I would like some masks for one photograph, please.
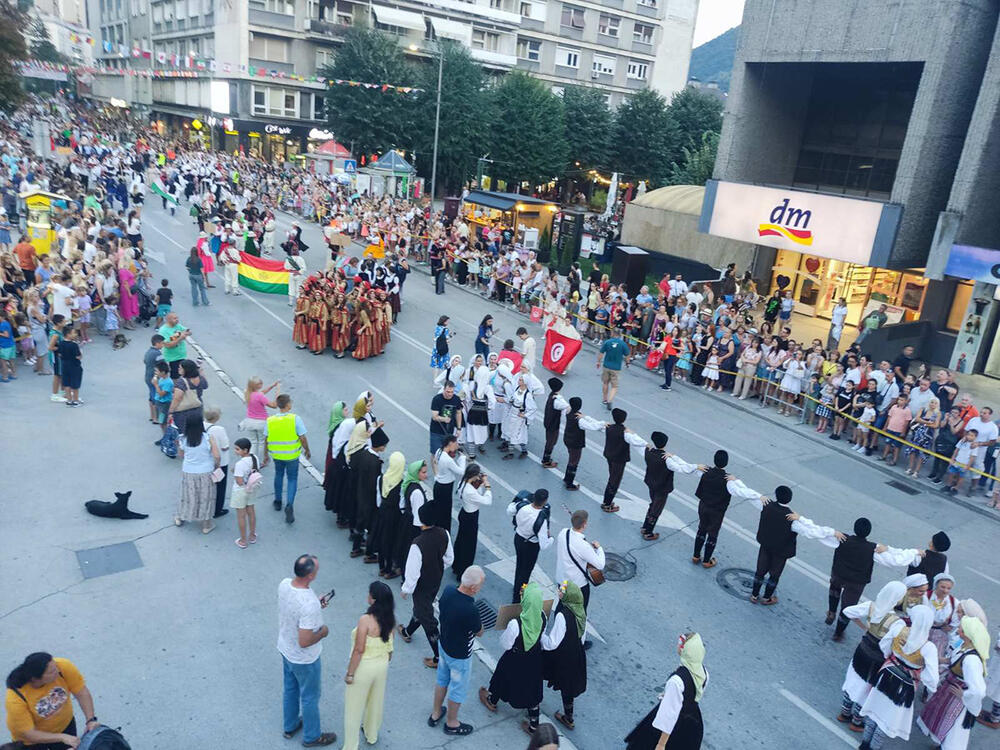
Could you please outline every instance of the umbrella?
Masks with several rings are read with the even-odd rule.
[[[607,218],[611,216],[617,199],[618,179],[618,173],[614,172],[607,193],[607,197],[606,208],[601,218]]]

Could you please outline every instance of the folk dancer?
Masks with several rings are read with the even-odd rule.
[[[238,249],[230,243],[220,249],[219,260],[223,268],[224,278],[225,294],[230,295],[239,296],[241,293],[239,289],[239,277],[238,272],[240,261],[240,255]],[[290,294],[289,299],[291,305],[293,299]]]
[[[396,542],[402,520],[402,505],[401,490],[406,468],[405,457],[401,452],[395,451],[390,456],[385,473],[380,477],[379,490],[376,496],[377,514],[375,525],[377,540],[377,551],[380,575],[383,579],[390,580],[401,575],[402,559],[396,557]]]
[[[951,593],[955,582],[950,574],[943,572],[934,577],[932,589],[928,590],[925,595],[925,603],[934,611],[934,620],[929,637],[930,641],[937,647],[939,660],[939,669],[942,679],[948,667],[947,655],[954,632],[960,624],[960,618],[957,601]]]
[[[706,650],[698,633],[688,633],[679,637],[677,649],[682,664],[668,679],[660,701],[629,734],[625,739],[627,750],[699,750],[703,737],[704,726],[699,704],[708,681],[708,674],[703,665]]]
[[[556,578],[561,581],[569,580],[581,588],[585,613],[589,611],[589,603],[591,591],[591,568],[602,571],[606,564],[606,554],[597,540],[587,540],[585,533],[589,520],[589,513],[583,509],[574,511],[571,515],[571,527],[561,530],[556,536]],[[585,648],[590,648],[591,642],[585,640],[585,628],[580,634],[581,640],[585,642]]]
[[[490,353],[487,359],[487,368],[490,374],[490,382],[494,395],[493,404],[489,407],[488,420],[488,431],[490,440],[501,435],[501,427],[506,408],[504,401],[505,389],[505,379],[498,372],[499,359],[497,353]]]
[[[644,540],[651,541],[659,539],[659,533],[654,531],[656,523],[665,507],[669,493],[674,489],[674,472],[680,472],[686,474],[699,470],[703,467],[685,462],[676,456],[666,452],[665,448],[669,437],[664,433],[656,431],[651,434],[652,447],[647,446],[644,450],[645,468],[644,482],[649,490],[650,504],[640,532]]]
[[[332,407],[328,425],[328,445],[323,484],[325,492],[324,501],[325,508],[334,513],[339,513],[347,491],[349,470],[345,454],[345,448],[356,423],[354,417],[348,417],[347,404],[343,401],[338,401]]]
[[[419,460],[409,463],[401,486],[402,516],[398,530],[395,555],[397,559],[404,562],[404,567],[410,544],[421,532],[419,510],[427,501],[427,495],[423,483],[428,477],[428,466],[426,460]]]
[[[310,297],[306,294],[300,294],[296,302],[296,306],[294,312],[293,341],[298,349],[307,349],[309,340],[308,336],[309,328],[308,310],[311,302]]]
[[[467,407],[467,417],[464,421],[467,445],[469,449],[469,455],[473,455],[473,449],[477,450],[479,454],[485,453],[487,440],[489,436],[489,417],[492,410],[496,408],[496,399],[494,390],[490,383],[492,374],[488,368],[484,366],[476,370],[472,384],[464,391]]]
[[[562,412],[567,411],[570,407],[560,394],[564,382],[556,376],[548,379],[550,391],[545,403],[543,413],[543,425],[545,429],[545,443],[541,462],[543,467],[550,468],[555,468],[558,464],[552,460],[552,452],[558,439],[562,417]]]
[[[910,610],[914,607],[925,603],[925,597],[929,586],[927,577],[922,573],[914,573],[904,578],[903,582],[907,588],[904,596],[897,606],[896,611],[899,617],[908,625],[910,624]]]
[[[982,711],[976,719],[979,723],[991,729],[1000,729],[1000,668],[996,662],[1000,662],[1000,630],[993,645],[995,652],[993,668],[989,670],[986,684],[985,701]],[[986,706],[990,706],[989,711]]]
[[[503,438],[507,448],[503,456],[503,460],[513,459],[515,447],[520,447],[518,458],[522,459],[527,457],[528,427],[537,410],[533,394],[529,389],[527,379],[523,374],[516,378],[516,383],[508,383],[505,396],[508,407],[508,411],[502,426]]]
[[[725,469],[729,459],[728,452],[719,449],[714,456],[714,465],[702,474],[694,495],[699,499],[698,512],[699,520],[691,563],[700,564],[707,569],[715,566],[717,561],[713,554],[716,547],[719,533],[732,496],[728,488],[728,475]]]
[[[426,667],[436,669],[438,664],[438,623],[434,611],[434,601],[440,587],[445,566],[452,563],[454,556],[450,534],[445,530],[434,524],[433,509],[430,504],[425,503],[419,510],[421,531],[410,546],[405,565],[405,577],[401,592],[403,598],[413,595],[413,615],[407,626],[399,626],[398,631],[404,642],[410,643],[415,632],[422,626],[433,653],[433,657],[427,657],[422,661]]]
[[[442,446],[435,454],[432,461],[434,472],[433,497],[433,524],[450,531],[452,518],[452,506],[455,482],[463,478],[468,460],[466,455],[461,450],[457,439],[453,434],[444,439]]]
[[[611,513],[618,512],[620,508],[614,501],[625,471],[626,464],[630,461],[630,446],[645,448],[647,442],[626,427],[625,422],[627,415],[627,411],[617,408],[611,408],[612,422],[605,425],[605,444],[603,453],[608,465],[609,477],[605,488],[601,507],[604,512]]]
[[[543,677],[549,687],[560,692],[564,711],[554,713],[554,718],[569,730],[574,729],[574,701],[587,690],[587,662],[582,640],[586,625],[586,616],[582,591],[579,586],[571,581],[563,581],[558,590],[559,603],[552,615],[548,631],[542,633],[543,663]]]
[[[933,619],[933,612],[927,605],[919,604],[909,610],[911,624],[901,629],[894,637],[888,634],[881,639],[880,647],[886,660],[880,670],[875,684],[862,704],[860,714],[866,721],[861,750],[880,750],[887,738],[909,739],[917,679],[931,692],[936,691],[939,683],[937,651],[928,638]]]
[[[860,626],[865,632],[848,665],[842,688],[842,708],[836,720],[849,724],[849,730],[859,733],[864,732],[864,723],[860,714],[861,706],[876,683],[880,669],[885,660],[880,644],[884,637],[894,637],[906,626],[895,611],[895,607],[905,594],[906,588],[901,581],[892,581],[881,588],[874,602],[870,602],[848,606],[842,611],[842,615]]]
[[[547,502],[549,493],[545,488],[539,488],[533,493],[526,491],[519,492],[507,507],[507,514],[511,516],[514,529],[514,544],[516,555],[516,560],[512,602],[516,604],[520,599],[522,587],[529,581],[540,551],[549,548],[554,541],[551,535],[550,517],[551,509]]]
[[[924,574],[928,581],[933,581],[938,574],[944,572],[949,572],[948,562],[946,552],[950,549],[951,543],[950,539],[944,531],[938,531],[932,538],[921,560],[915,561],[907,570],[907,575],[918,573]]]
[[[354,454],[352,461],[352,472],[355,476],[356,504],[354,523],[351,529],[352,550],[349,557],[354,558],[364,555],[364,563],[378,563],[378,557],[375,553],[376,540],[375,525],[377,508],[376,501],[383,462],[379,455],[385,451],[389,438],[380,427],[370,434],[370,445]]]
[[[454,559],[452,570],[459,582],[465,569],[474,564],[479,524],[479,511],[481,507],[492,505],[493,499],[489,479],[478,464],[471,462],[467,465],[458,489],[458,496],[462,507],[458,515],[459,526],[454,545]]]

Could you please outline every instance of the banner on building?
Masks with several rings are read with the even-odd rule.
[[[557,332],[550,328],[546,331],[545,342],[542,364],[545,368],[559,375],[563,375],[583,345],[581,340],[568,337]]]
[[[260,292],[274,294],[288,294],[288,286],[289,272],[285,269],[283,261],[266,259],[250,255],[244,252],[240,252],[240,262],[238,268],[239,284],[248,289]]]
[[[1000,284],[1000,250],[962,245],[953,245],[950,252],[944,273],[949,276],[992,284]]]

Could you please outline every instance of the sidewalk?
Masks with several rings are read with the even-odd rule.
[[[901,456],[900,467],[892,467],[872,457],[860,455],[849,447],[845,441],[830,441],[828,433],[818,434],[812,426],[802,424],[798,420],[779,416],[774,409],[761,407],[758,400],[742,401],[732,398],[730,393],[717,394],[675,379],[673,388],[683,387],[732,408],[754,415],[809,441],[878,470],[915,494],[931,492],[941,499],[954,503],[1000,523],[1000,512],[986,507],[986,499],[980,490],[974,490],[970,496],[966,496],[964,489],[960,495],[944,494],[939,491],[941,486],[933,483],[926,479],[929,461],[925,461],[922,471],[925,476],[914,478],[902,473],[905,462]],[[1000,381],[985,376],[956,374],[956,380],[964,392],[973,394],[973,403],[985,405],[992,403],[1000,405]],[[521,315],[527,320],[527,316],[520,313],[511,305],[502,305],[481,295],[478,291],[459,285],[448,278],[448,286]],[[641,363],[630,369],[659,382],[663,379],[658,370],[650,371]],[[410,267],[430,277],[430,272],[427,263],[413,262]],[[584,336],[583,346],[596,353],[598,346]]]

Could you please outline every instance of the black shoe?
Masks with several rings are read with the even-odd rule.
[[[928,475],[928,479],[933,482],[938,482],[938,477],[934,474]]]
[[[663,384],[658,387],[662,390],[667,391],[668,391],[671,389],[664,384]]]
[[[460,723],[458,727],[449,727],[446,723],[444,726],[444,733],[450,735],[457,735],[464,736],[470,734],[474,731],[474,727],[472,725],[464,723]]]
[[[285,520],[288,525],[294,522],[294,514],[292,505],[287,505],[285,508]]]
[[[162,444],[162,438],[154,442],[154,445],[157,446],[161,446]]]
[[[280,511],[282,508],[282,501],[278,500],[274,500],[276,501],[273,501],[273,507],[275,511]]]
[[[828,439],[835,440],[839,440],[841,439],[840,435],[836,434],[831,434]]]
[[[228,508],[224,508],[221,510],[212,517],[217,518],[219,518],[224,516],[228,514],[229,513],[229,509]]]
[[[941,477],[935,477],[931,479],[932,483],[939,484],[943,481]]]
[[[593,645],[593,641],[587,641],[583,644],[583,648],[586,652],[587,651],[591,649]]]

